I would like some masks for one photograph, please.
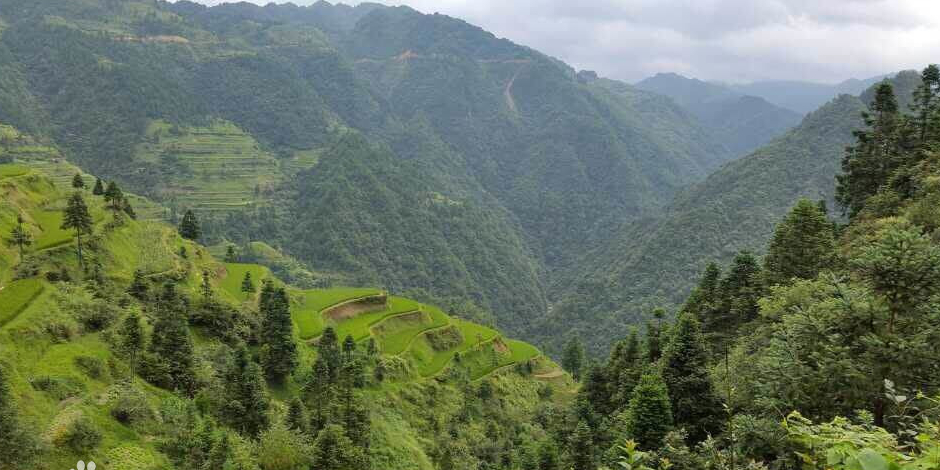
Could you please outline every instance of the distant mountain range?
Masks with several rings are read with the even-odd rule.
[[[826,84],[809,82],[776,80],[755,82],[747,84],[726,85],[731,89],[740,93],[760,97],[776,105],[804,114],[815,110],[840,94],[858,95],[874,84],[888,77],[888,74],[861,80],[857,79],[851,79],[835,84]]]

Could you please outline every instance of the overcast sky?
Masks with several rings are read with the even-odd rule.
[[[440,12],[466,20],[498,35],[557,57],[580,69],[590,69],[612,78],[635,81],[659,72],[674,72],[703,79],[737,82],[771,79],[791,79],[834,83],[849,78],[865,78],[904,69],[921,68],[930,62],[940,62],[940,0],[376,0],[386,4],[406,4],[426,13]]]

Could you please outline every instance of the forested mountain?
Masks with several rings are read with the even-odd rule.
[[[670,73],[661,73],[637,83],[635,87],[671,97],[681,106],[697,117],[706,126],[713,131],[717,139],[724,144],[737,156],[742,156],[754,150],[798,124],[801,116],[793,111],[773,104],[760,97],[740,93],[728,87]]]
[[[0,41],[0,104],[0,119],[55,141],[70,160],[171,207],[171,219],[191,208],[205,221],[208,242],[260,240],[278,246],[330,280],[375,283],[395,289],[422,288],[441,296],[472,296],[483,308],[493,311],[500,324],[518,333],[546,309],[544,283],[556,267],[571,265],[584,246],[601,244],[624,221],[654,214],[682,187],[701,178],[733,155],[725,145],[683,109],[657,95],[601,80],[582,80],[568,65],[453,18],[370,4],[351,7],[320,2],[311,6],[231,4],[210,8],[190,2],[84,0],[0,0],[4,29]],[[388,269],[399,262],[411,269]]]
[[[773,104],[805,114],[814,110],[841,94],[857,95],[887,77],[880,76],[864,79],[851,79],[835,84],[827,84],[796,81],[778,80],[760,81],[744,84],[733,84],[728,86],[738,92],[763,98]]]
[[[615,336],[607,332],[619,331],[648,317],[656,307],[675,306],[692,289],[694,277],[711,261],[727,262],[740,250],[762,251],[776,223],[799,198],[825,201],[829,207],[834,207],[835,177],[839,172],[844,148],[853,141],[853,131],[862,125],[861,113],[874,92],[866,91],[861,98],[844,94],[807,116],[799,126],[750,155],[727,164],[701,182],[680,193],[662,216],[624,225],[620,234],[607,245],[587,254],[580,267],[558,277],[557,292],[563,292],[544,323],[533,336],[551,337],[551,325],[560,323],[577,325],[576,330],[600,350],[604,350]],[[907,108],[920,74],[905,71],[893,79],[903,109]],[[554,339],[556,349],[565,339]],[[838,209],[833,209],[832,216],[838,217]]]

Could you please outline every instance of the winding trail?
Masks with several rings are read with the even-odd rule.
[[[513,76],[507,84],[503,92],[506,103],[509,108],[514,114],[518,114],[518,110],[514,99],[512,95],[512,88],[516,80],[524,68],[524,65],[518,68]]]

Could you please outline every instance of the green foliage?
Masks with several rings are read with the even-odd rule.
[[[287,294],[284,288],[277,288],[271,283],[266,283],[262,290],[259,304],[262,318],[261,322],[260,341],[262,345],[262,363],[267,377],[271,380],[282,383],[291,373],[298,364],[298,357],[297,348],[293,338],[293,327]]]
[[[646,450],[654,450],[660,448],[667,433],[672,427],[672,417],[671,404],[666,384],[660,376],[653,374],[648,374],[642,376],[633,391],[627,409],[627,434],[636,441],[639,448]]]
[[[717,429],[721,405],[715,393],[707,368],[707,353],[703,337],[698,322],[691,313],[682,313],[677,320],[662,359],[662,377],[668,388],[668,394],[672,404],[672,417],[676,425],[685,427],[692,442],[698,442]]]
[[[179,226],[179,232],[182,237],[194,241],[199,240],[202,234],[200,226],[195,214],[192,210],[187,210],[182,219]]]
[[[566,345],[562,362],[563,368],[570,373],[576,380],[580,380],[584,365],[584,350],[579,338],[571,338]]]
[[[801,199],[791,211],[777,227],[767,249],[767,254],[764,259],[764,273],[766,281],[770,285],[790,282],[793,279],[813,279],[820,271],[832,265],[835,244],[833,225],[818,205],[806,199]]]
[[[235,429],[252,436],[256,436],[267,428],[269,424],[268,412],[269,404],[261,367],[251,359],[246,348],[241,347],[235,352],[234,363],[226,375],[226,400],[224,406],[224,414],[227,420]]]

